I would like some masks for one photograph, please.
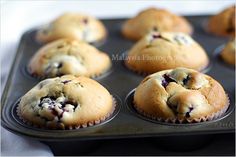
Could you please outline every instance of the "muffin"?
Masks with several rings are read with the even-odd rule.
[[[103,73],[109,69],[111,65],[111,61],[108,55],[99,51],[94,47],[82,41],[79,41],[67,39],[60,39],[47,44],[38,50],[35,54],[31,59],[28,66],[28,69],[31,75],[41,78],[45,78],[66,75],[64,74],[69,74],[77,76],[81,76],[94,77],[99,75]]]
[[[105,39],[107,34],[106,29],[102,22],[98,20],[93,17],[76,13],[65,13],[57,18],[49,24],[44,27],[38,31],[36,35],[36,39],[41,42],[48,42],[56,40],[62,38],[66,38],[76,40],[80,40],[91,43],[97,42]]]
[[[23,120],[29,124],[42,128],[55,129],[73,129],[90,126],[97,124],[104,120],[111,115],[114,109],[113,99],[109,92],[101,85],[97,82],[91,79],[84,77],[77,77],[70,75],[65,75],[65,76],[47,79],[40,82],[23,96],[20,101],[18,108],[18,114]]]
[[[235,67],[235,39],[227,43],[220,55],[223,60],[227,63],[231,65],[234,65]]]
[[[229,36],[234,37],[235,35],[235,6],[230,6],[232,7],[227,8],[218,14],[214,16],[211,17],[208,22],[208,31],[216,35],[223,36]]]
[[[126,58],[125,63],[128,68],[140,73],[148,74],[163,70],[176,68],[177,67],[184,67],[193,69],[200,70],[204,69],[209,63],[208,57],[205,52],[204,49],[189,36],[185,34],[181,33],[165,32],[153,32],[143,38],[134,45],[128,53]]]
[[[162,121],[176,123],[188,123],[205,121],[214,119],[219,117],[223,115],[226,111],[229,105],[229,101],[227,96],[222,86],[215,80],[209,76],[198,72],[194,70],[190,69],[182,68],[178,68],[174,69],[161,71],[151,75],[147,76],[140,84],[136,89],[134,96],[134,105],[138,112],[150,118]]]
[[[161,31],[176,32],[181,32],[189,34],[193,33],[192,32],[192,28],[191,26],[186,19],[180,16],[178,16],[166,10],[162,9],[152,8],[150,8],[143,11],[142,11],[135,17],[126,21],[123,26],[122,29],[122,33],[126,38],[134,40],[138,40],[142,38],[144,36],[151,31],[158,31],[163,32]]]

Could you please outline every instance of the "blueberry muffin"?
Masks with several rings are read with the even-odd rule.
[[[234,65],[235,67],[235,46],[236,42],[235,44],[235,39],[227,43],[220,55],[221,55],[221,58],[227,63],[231,65]]]
[[[177,67],[184,67],[198,70],[202,70],[207,66],[209,62],[208,57],[205,52],[204,49],[189,36],[185,34],[181,33],[165,32],[153,32],[143,38],[134,45],[128,53],[125,63],[128,68],[140,73],[144,73],[148,74],[163,70],[176,68]]]
[[[107,33],[104,25],[98,20],[93,17],[76,13],[65,13],[57,18],[49,24],[45,26],[37,32],[37,33],[36,37],[38,41],[43,42],[48,42],[62,38],[67,38],[77,40],[81,40],[87,42],[92,43],[103,40],[106,38]]]
[[[101,52],[94,47],[82,41],[79,41],[67,39],[60,39],[47,44],[38,50],[34,56],[32,57],[28,66],[29,72],[34,76],[42,78],[60,76],[67,74],[71,74],[77,76],[83,76],[94,77],[99,75],[103,73],[110,68],[111,64],[111,60],[107,54]]]
[[[65,76],[47,79],[40,82],[23,96],[20,101],[18,108],[18,115],[26,122],[30,124],[41,128],[58,129],[73,129],[90,126],[97,124],[104,120],[111,115],[114,109],[114,105],[112,97],[108,91],[101,85],[95,81],[91,79],[84,77],[77,77],[70,75],[65,75]]]
[[[192,32],[192,28],[186,19],[180,16],[178,16],[166,10],[162,9],[153,8],[149,8],[141,12],[135,17],[126,21],[123,26],[122,29],[122,33],[126,38],[134,40],[138,40],[142,38],[144,36],[151,31],[158,31],[163,32],[161,31],[174,32],[183,32],[189,34],[193,33]]]
[[[223,36],[229,36],[234,37],[235,35],[235,6],[230,6],[232,7],[227,8],[218,14],[214,16],[211,17],[208,22],[208,31],[216,35]]]
[[[229,101],[227,96],[222,86],[215,80],[209,76],[198,72],[194,70],[183,68],[175,68],[177,69],[166,70],[155,73],[146,77],[140,84],[137,88],[134,95],[134,105],[138,112],[150,118],[162,121],[175,123],[196,122],[211,120],[220,117],[227,109],[229,105]]]

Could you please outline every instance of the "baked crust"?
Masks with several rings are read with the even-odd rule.
[[[231,6],[231,7],[225,9],[221,12],[218,14],[211,17],[208,22],[208,31],[216,35],[223,36],[228,36],[235,37],[235,6]]]
[[[69,129],[78,128],[99,123],[106,118],[113,112],[114,108],[112,97],[108,91],[101,85],[97,82],[91,79],[84,77],[75,77],[71,75],[65,75],[65,76],[48,79],[44,80],[39,83],[24,95],[21,99],[18,109],[18,114],[23,120],[39,127],[53,129]]]
[[[76,40],[83,41],[91,43],[103,40],[106,38],[107,34],[106,28],[105,27],[102,23],[102,22],[98,20],[91,16],[75,13],[64,13],[64,14],[58,17],[49,24],[41,29],[37,32],[36,39],[41,42],[49,42],[62,38],[66,38]]]
[[[177,67],[184,67],[199,70],[203,70],[207,66],[209,62],[208,57],[205,52],[204,49],[189,36],[185,34],[181,33],[160,32],[153,32],[143,38],[134,45],[128,53],[125,63],[127,67],[135,71],[143,73],[152,73],[163,70],[176,68]]]
[[[127,20],[124,24],[122,28],[122,33],[126,38],[134,40],[138,40],[142,38],[144,36],[151,31],[158,31],[179,32],[183,32],[189,34],[191,34],[193,31],[191,26],[188,22],[184,17],[178,16],[166,10],[162,9],[152,8],[148,8],[148,9],[141,11],[138,15],[131,19]]]
[[[229,41],[224,48],[220,55],[221,55],[221,58],[227,63],[235,66],[235,43],[236,45],[235,40],[236,39]]]
[[[215,80],[209,76],[198,72],[194,70],[183,68],[177,68],[175,69],[167,70],[155,73],[146,77],[140,84],[136,89],[134,96],[134,104],[138,111],[143,114],[147,115],[149,117],[153,117],[157,119],[185,122],[197,122],[203,119],[207,120],[208,117],[218,113],[222,113],[221,110],[225,111],[228,107],[229,103],[228,98],[222,86]]]
[[[32,58],[28,66],[29,71],[33,76],[42,77],[40,78],[60,76],[67,74],[71,74],[77,76],[85,76],[92,77],[97,76],[103,73],[111,67],[111,61],[108,55],[98,50],[93,46],[81,41],[77,41],[68,39],[59,39],[59,40],[51,42],[39,49],[36,53]]]

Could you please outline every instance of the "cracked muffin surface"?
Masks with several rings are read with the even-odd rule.
[[[215,80],[209,76],[198,72],[194,70],[183,68],[175,68],[177,69],[166,70],[159,72],[153,74],[146,77],[140,84],[136,89],[134,96],[134,106],[137,110],[137,111],[146,116],[154,119],[172,122],[197,122],[209,120],[216,118],[222,115],[226,110],[228,108],[229,102],[228,98],[222,86]]]
[[[39,41],[44,42],[48,42],[62,38],[67,38],[76,40],[80,40],[91,43],[103,40],[105,39],[107,34],[106,29],[102,22],[98,20],[91,16],[81,14],[77,13],[64,13],[64,14],[58,17],[50,23],[39,30],[36,35],[36,39]]]
[[[68,39],[59,39],[59,40],[49,43],[38,50],[35,55],[31,59],[28,68],[29,72],[34,76],[42,78],[61,76],[67,74],[78,76],[83,76],[94,77],[100,75],[106,71],[111,67],[111,62],[109,57],[106,53],[101,52],[91,45],[81,41],[77,41]]]
[[[104,120],[112,114],[114,107],[112,97],[108,91],[101,85],[95,81],[91,79],[84,77],[75,77],[71,75],[65,75],[65,76],[48,79],[44,80],[39,83],[29,91],[21,98],[20,103],[18,109],[18,113],[21,118],[25,121],[33,125],[44,128],[55,129],[74,129],[82,127],[86,127],[92,125],[97,124]]]
[[[211,17],[208,22],[208,31],[216,35],[223,36],[228,36],[235,37],[235,6],[231,6],[231,7],[225,9],[218,14]]]
[[[122,30],[122,34],[127,38],[135,40],[139,40],[140,39],[151,31],[158,31],[179,32],[183,32],[189,34],[193,33],[192,32],[192,27],[184,17],[178,16],[166,10],[162,9],[153,8],[149,8],[140,12],[137,16],[126,21],[123,25]]]
[[[235,67],[235,46],[236,44],[235,39],[230,41],[225,45],[225,46],[223,50],[220,55],[223,60],[227,63],[231,65],[234,65]]]
[[[177,67],[184,67],[193,69],[198,70],[202,70],[208,66],[209,60],[207,55],[203,48],[189,36],[185,34],[181,33],[163,32],[152,32],[146,36],[139,41],[132,47],[128,53],[125,63],[128,68],[137,72],[146,73],[148,74],[163,70],[176,68]]]

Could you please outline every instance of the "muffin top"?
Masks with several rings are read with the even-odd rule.
[[[62,38],[67,38],[76,40],[80,40],[91,43],[99,41],[105,39],[107,33],[106,30],[105,26],[98,20],[91,16],[75,13],[65,13],[57,18],[49,24],[44,27],[38,31],[36,37],[38,41],[44,42],[48,42]]]
[[[208,64],[208,58],[203,48],[197,43],[189,36],[185,34],[181,33],[165,32],[152,32],[143,38],[134,45],[129,52],[125,62],[128,67],[132,70],[144,73],[152,73],[163,70],[176,68],[177,67],[183,67],[195,69],[200,70],[204,69]]]
[[[169,11],[162,9],[153,8],[149,8],[141,12],[135,17],[126,21],[123,26],[122,28],[122,32],[125,37],[130,39],[137,40],[138,40],[144,36],[151,31],[158,31],[179,32],[183,32],[188,34],[192,33],[192,28],[185,18],[181,17],[169,12]]]
[[[208,26],[208,31],[216,35],[225,36],[229,36],[234,37],[235,35],[235,6],[230,6],[232,7],[227,8],[218,14],[214,16],[213,16],[209,19]]]
[[[235,39],[230,41],[229,41],[224,48],[220,55],[221,55],[222,59],[226,62],[232,65],[235,65],[235,46],[236,44]]]
[[[67,39],[59,39],[59,40],[51,42],[39,49],[33,57],[32,57],[28,66],[29,71],[33,76],[42,77],[40,78],[60,76],[67,74],[71,74],[77,76],[88,76],[90,77],[97,76],[108,70],[111,65],[110,57],[106,54],[101,52],[94,47],[82,41],[78,41]]]
[[[143,114],[154,119],[160,119],[173,122],[177,121],[181,122],[185,121],[190,122],[195,122],[204,121],[210,118],[218,117],[221,113],[225,112],[229,104],[227,96],[222,86],[215,80],[209,76],[198,72],[194,70],[183,68],[177,68],[175,69],[167,70],[155,73],[146,77],[140,84],[137,88],[134,95],[134,104],[138,111]]]
[[[19,105],[18,112],[19,116],[23,118],[27,122],[39,127],[53,129],[70,129],[82,127],[86,127],[88,125],[93,125],[99,123],[109,116],[113,112],[114,106],[112,101],[112,97],[106,89],[101,85],[95,81],[91,79],[84,77],[75,77],[71,75],[65,75],[65,76],[48,79],[44,80],[39,83],[29,91],[22,97]]]

